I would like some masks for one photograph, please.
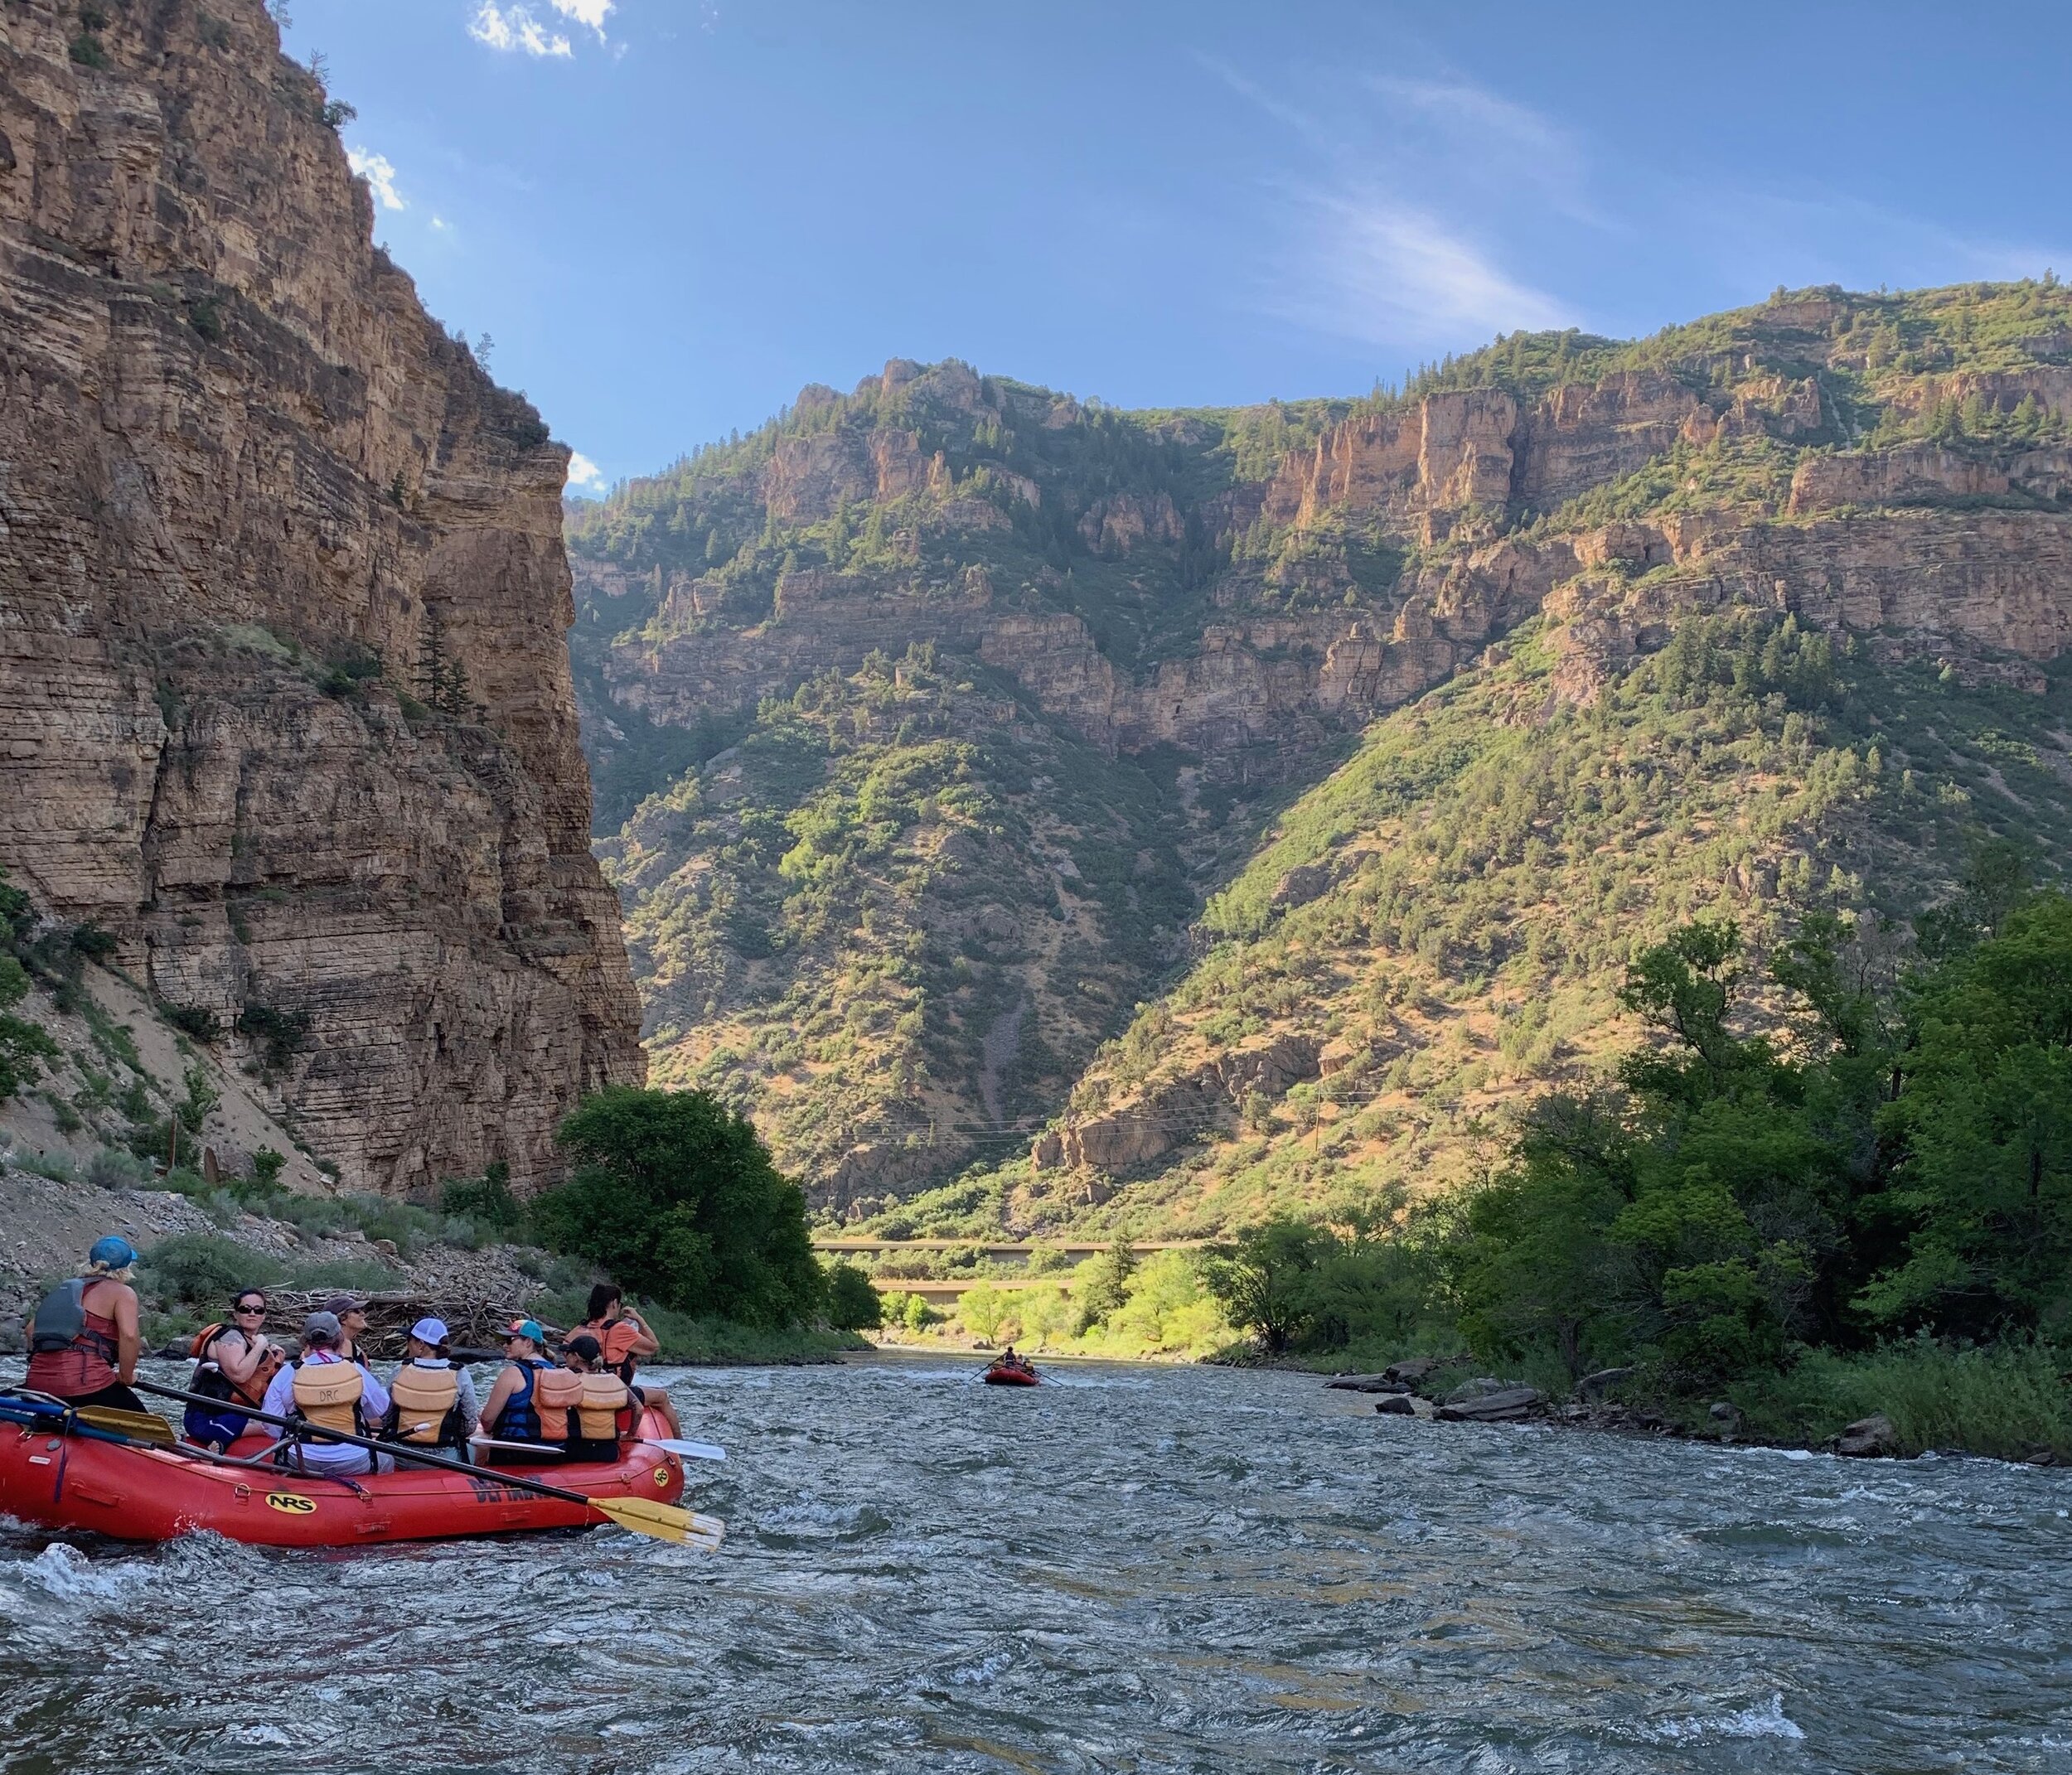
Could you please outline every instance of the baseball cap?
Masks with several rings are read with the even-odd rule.
[[[342,1334],[339,1318],[331,1311],[318,1311],[308,1314],[303,1322],[303,1336],[306,1341],[312,1337],[334,1342]]]
[[[110,1235],[99,1239],[91,1247],[88,1255],[90,1265],[113,1272],[126,1269],[137,1263],[138,1255],[127,1240],[119,1236]]]
[[[545,1331],[537,1320],[530,1318],[515,1319],[508,1328],[506,1335],[506,1338],[521,1337],[528,1339],[543,1348],[548,1342]]]
[[[427,1317],[419,1320],[410,1327],[409,1336],[429,1345],[437,1346],[447,1342],[449,1336],[448,1328],[443,1320],[434,1317]]]
[[[364,1301],[361,1297],[349,1294],[340,1294],[331,1298],[326,1302],[324,1310],[341,1320],[346,1313],[356,1311],[364,1311]]]
[[[596,1338],[589,1334],[579,1332],[569,1337],[562,1347],[564,1353],[576,1356],[586,1361],[594,1362],[602,1360],[602,1347]]]

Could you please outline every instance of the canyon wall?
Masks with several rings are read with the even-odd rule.
[[[52,916],[98,922],[119,939],[119,960],[162,1004],[215,1016],[229,1052],[261,1062],[289,1125],[353,1187],[404,1191],[501,1159],[522,1185],[554,1175],[553,1127],[583,1091],[644,1076],[617,907],[588,852],[589,783],[579,742],[564,637],[573,612],[559,509],[567,457],[523,398],[498,389],[419,306],[412,283],[371,242],[370,194],[351,172],[317,80],[285,59],[259,0],[112,7],[104,25],[44,0],[0,7],[0,863]]]

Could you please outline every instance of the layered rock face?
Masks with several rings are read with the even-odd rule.
[[[286,60],[257,0],[119,8],[93,29],[70,7],[15,0],[0,15],[0,862],[52,914],[101,922],[161,1001],[215,1012],[235,1052],[307,1020],[278,1085],[284,1114],[355,1187],[405,1190],[501,1158],[522,1183],[553,1174],[552,1128],[582,1091],[644,1072],[616,907],[588,853],[589,782],[579,746],[564,633],[573,615],[558,507],[567,457],[522,399],[498,389],[423,311],[409,281],[372,245],[370,194],[351,175],[315,80]]]

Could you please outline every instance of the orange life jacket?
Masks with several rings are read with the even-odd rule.
[[[580,1385],[580,1402],[578,1413],[580,1438],[588,1441],[617,1440],[631,1431],[632,1396],[626,1384],[615,1374],[589,1373],[576,1376]]]
[[[457,1439],[450,1418],[457,1407],[460,1377],[453,1366],[432,1367],[406,1361],[396,1372],[390,1389],[392,1403],[390,1431],[399,1441],[420,1444],[433,1444]]]
[[[277,1346],[270,1344],[251,1376],[241,1383],[230,1380],[210,1353],[214,1342],[231,1328],[220,1322],[203,1328],[191,1342],[190,1353],[199,1365],[188,1390],[260,1410],[269,1384],[286,1360],[285,1353]]]
[[[564,1442],[570,1435],[570,1416],[583,1400],[585,1377],[569,1370],[555,1367],[541,1370],[535,1376],[534,1388],[534,1407],[540,1426],[540,1437],[543,1442]]]
[[[365,1375],[356,1363],[342,1361],[320,1363],[306,1359],[295,1371],[292,1393],[296,1409],[316,1428],[351,1434],[364,1433],[360,1403],[364,1393]]]

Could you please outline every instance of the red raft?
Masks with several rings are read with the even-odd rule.
[[[1039,1377],[1032,1366],[1009,1366],[995,1364],[985,1372],[982,1378],[985,1384],[994,1386],[1032,1386],[1039,1384]]]
[[[157,1542],[203,1531],[254,1545],[324,1547],[457,1538],[593,1525],[601,1519],[586,1507],[506,1485],[497,1468],[481,1466],[465,1474],[420,1467],[344,1479],[219,1463],[182,1449],[156,1449],[80,1434],[59,1435],[46,1426],[0,1421],[0,1511],[20,1521],[57,1529],[90,1531],[123,1540]],[[679,1458],[650,1443],[636,1441],[612,1463],[555,1463],[511,1469],[511,1473],[596,1497],[636,1497],[676,1505],[685,1487]],[[644,1420],[642,1434],[661,1434],[661,1425]],[[267,1444],[252,1437],[253,1453]]]

